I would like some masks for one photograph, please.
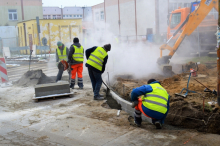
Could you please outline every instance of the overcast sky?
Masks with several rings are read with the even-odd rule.
[[[89,6],[91,6],[104,2],[104,0],[42,0],[43,2],[43,6],[56,6],[61,7],[62,4],[62,7],[69,6],[76,6],[74,5],[79,6],[86,6],[84,5]]]

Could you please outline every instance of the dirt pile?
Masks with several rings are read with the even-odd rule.
[[[200,64],[199,63],[198,68],[197,74],[202,74],[210,76],[217,76],[217,69],[216,64],[207,64],[209,65],[204,64]],[[197,67],[195,63],[194,62],[190,62],[187,64],[183,65],[183,69],[181,69],[185,72],[189,72],[192,67],[194,69],[197,70]]]
[[[14,85],[19,86],[27,87],[32,86],[39,84],[55,83],[55,80],[45,75],[42,70],[30,70],[32,71],[28,71],[25,73],[24,74],[19,80],[14,83]]]

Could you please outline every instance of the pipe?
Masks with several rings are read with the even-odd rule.
[[[220,107],[220,45],[218,41],[220,40],[217,40],[218,44],[216,45],[218,46],[217,53],[217,73],[218,77],[216,78],[218,78],[217,89],[217,96],[218,100],[217,98],[218,104]],[[218,22],[218,31],[216,32],[219,32],[220,30],[219,26],[220,28],[220,0],[218,0],[218,6],[219,4],[218,8],[219,10],[217,11],[219,11],[218,15],[219,13]]]
[[[107,1],[104,0],[104,11],[105,23],[105,28],[106,26],[106,11],[105,2]]]
[[[136,42],[137,40],[137,11],[136,6],[137,8],[136,1],[137,0],[133,0],[135,1],[135,23],[136,35]]]
[[[24,15],[23,4],[23,0],[21,0],[21,5],[22,17],[22,22],[24,19]]]
[[[119,21],[118,20],[119,28],[119,37],[121,35],[120,30],[120,22],[121,24],[120,19],[120,1],[118,0],[118,9]]]

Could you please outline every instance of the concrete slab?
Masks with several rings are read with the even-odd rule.
[[[69,83],[66,81],[64,82],[53,83],[47,84],[43,84],[35,85],[35,95],[36,97],[45,96],[56,94],[69,93],[70,93]]]

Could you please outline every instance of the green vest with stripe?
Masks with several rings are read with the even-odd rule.
[[[63,54],[61,54],[61,52],[59,48],[57,48],[57,52],[59,59],[59,61],[63,60],[67,61],[68,60],[66,52],[66,45],[63,50]]]
[[[142,99],[142,104],[147,108],[151,110],[159,112],[165,114],[167,111],[167,105],[169,96],[166,90],[158,83],[153,83],[155,84],[150,84],[151,88],[152,86],[153,91],[149,93],[145,94],[144,98],[143,96]]]
[[[83,62],[84,60],[84,54],[82,45],[79,49],[78,47],[73,45],[73,46],[75,50],[74,54],[72,56],[73,59],[78,62]]]
[[[105,48],[99,47],[97,47],[94,52],[91,53],[89,57],[89,58],[86,63],[99,70],[99,71],[103,71],[102,70],[104,59],[108,54],[107,53],[104,49]]]

